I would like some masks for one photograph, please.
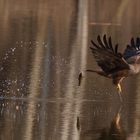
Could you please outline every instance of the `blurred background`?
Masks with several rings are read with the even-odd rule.
[[[97,69],[98,67],[89,48],[91,39],[96,40],[97,35],[104,35],[111,36],[114,44],[119,43],[119,49],[121,53],[130,41],[131,37],[140,37],[140,0],[49,0],[26,0],[22,1],[12,0],[0,0],[0,140],[89,140],[140,140],[140,134],[140,76],[138,75],[126,79],[123,83],[123,103],[120,102],[116,88],[112,85],[112,81],[92,73],[83,73],[82,82],[80,88],[78,85],[78,75],[86,69]]]

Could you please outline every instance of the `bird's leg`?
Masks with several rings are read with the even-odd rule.
[[[107,77],[107,75],[101,70],[91,70],[89,69],[84,72],[89,72],[96,73],[103,76]],[[83,74],[84,73],[80,72],[78,78],[78,86],[80,86],[82,81]]]
[[[123,102],[121,94],[122,90],[120,83],[117,84],[118,94],[122,103],[122,100]]]
[[[101,70],[91,70],[89,69],[84,72],[89,72],[96,73],[103,76],[110,78],[106,73]],[[80,86],[82,81],[83,74],[84,73],[80,72],[78,78],[78,86]]]
[[[122,91],[122,89],[120,83],[118,83],[117,86],[118,92],[121,93]]]
[[[91,72],[96,73],[102,76],[104,76],[108,78],[111,78],[108,76],[109,75],[104,72],[105,71],[99,70],[88,70],[90,69],[86,70],[86,72]]]
[[[80,86],[82,81],[83,73],[84,72],[80,72],[78,78],[78,86]],[[95,70],[86,70],[86,72],[88,72],[99,73],[99,71]]]

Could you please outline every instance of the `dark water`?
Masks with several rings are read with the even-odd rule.
[[[1,0],[0,3],[0,140],[140,140],[140,87],[139,89],[140,80],[139,75],[126,79],[123,84],[123,103],[120,102],[116,89],[110,80],[91,73],[88,74],[84,73],[81,86],[78,88],[78,74],[88,68],[93,69],[98,68],[89,49],[91,39],[95,39],[98,34],[102,35],[104,34],[111,35],[113,39],[113,43],[119,43],[120,52],[124,50],[127,43],[129,43],[131,37],[140,36],[140,8],[139,10],[140,0],[134,0],[133,1],[127,0],[68,0],[26,0],[22,1],[14,0]]]

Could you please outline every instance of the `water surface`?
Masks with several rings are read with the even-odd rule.
[[[139,27],[140,19],[139,10],[140,0],[119,0],[115,1],[111,0],[59,0],[29,0],[20,1],[14,0],[9,0],[5,1],[1,0],[0,3],[0,140],[77,140],[140,140],[140,100],[139,87],[140,79],[139,75],[132,77],[126,79],[123,84],[123,103],[121,103],[116,90],[111,81],[107,79],[91,73],[84,73],[85,69],[98,69],[89,47],[91,39],[96,40],[97,35],[107,34],[107,36],[112,36],[113,44],[118,43],[120,51],[123,51],[132,36],[137,37],[140,33]],[[83,78],[80,88],[78,85],[78,74],[83,71]]]

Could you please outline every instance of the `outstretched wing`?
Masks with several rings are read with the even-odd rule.
[[[131,40],[131,43],[127,45],[127,48],[125,50],[123,54],[124,59],[129,63],[134,64],[132,63],[137,63],[140,59],[140,38],[136,38],[136,42],[133,37]]]
[[[127,69],[129,69],[129,65],[128,64],[124,59],[125,58],[123,58],[121,53],[118,53],[118,45],[117,43],[113,49],[111,38],[110,36],[108,40],[106,39],[106,35],[103,36],[103,42],[100,37],[99,35],[97,38],[97,42],[98,40],[99,45],[98,45],[91,40],[91,42],[93,45],[93,47],[90,47],[95,58],[97,62],[97,63],[102,69],[105,73],[110,74],[114,72],[116,72],[120,70]]]

